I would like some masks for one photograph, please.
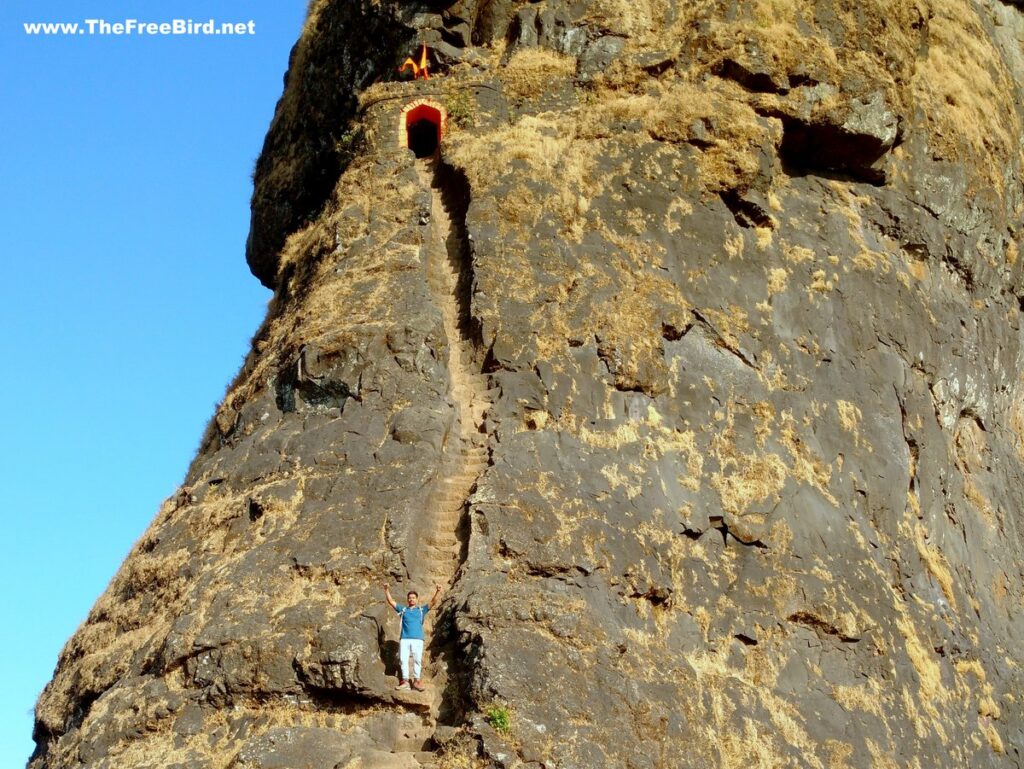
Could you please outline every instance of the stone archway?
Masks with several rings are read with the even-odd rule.
[[[429,157],[435,154],[445,133],[447,113],[443,106],[430,100],[422,99],[411,103],[402,110],[399,128],[399,142],[401,146],[411,149],[417,158]]]

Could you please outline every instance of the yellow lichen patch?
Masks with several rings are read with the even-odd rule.
[[[983,683],[987,681],[987,675],[980,661],[976,659],[957,660],[954,666],[957,673],[961,675],[971,674],[977,678],[979,682]]]
[[[966,472],[963,477],[964,481],[964,493],[967,500],[970,504],[980,515],[983,521],[992,526],[996,526],[997,518],[991,504],[986,496],[978,487],[970,473]]]
[[[898,619],[897,624],[903,639],[908,656],[919,677],[920,689],[923,699],[927,701],[939,697],[944,691],[940,666],[933,658],[931,653],[924,643],[922,643],[910,618],[905,615]]]
[[[993,722],[1000,720],[1002,716],[1002,710],[993,695],[993,687],[987,680],[987,675],[980,661],[976,659],[970,660],[960,660],[956,662],[954,668],[959,678],[963,679],[970,674],[977,679],[980,688],[977,707],[979,728],[993,751],[1001,754],[1004,750],[1002,740]],[[970,688],[963,682],[963,689],[969,692]],[[1014,701],[1011,696],[1009,701]]]
[[[783,242],[782,247],[784,257],[793,264],[798,264],[815,260],[815,254],[811,249],[804,247]]]
[[[1018,458],[1024,461],[1024,376],[1017,380],[1017,385],[1012,402],[1009,409],[1009,426],[1015,439],[1015,447]]]
[[[791,386],[783,368],[775,362],[775,358],[771,350],[766,349],[762,353],[757,371],[758,379],[767,390],[772,391],[789,389]],[[806,382],[806,377],[798,376],[799,380]]]
[[[704,314],[712,321],[715,329],[729,348],[735,350],[739,349],[740,343],[738,335],[750,332],[751,328],[746,309],[736,305],[730,305],[727,309],[723,310],[712,308],[704,310]]]
[[[889,257],[885,254],[865,248],[858,252],[852,259],[854,265],[858,268],[867,271],[877,271],[884,275],[889,273],[891,269],[891,265]]]
[[[745,247],[745,240],[740,233],[733,233],[726,238],[723,245],[725,251],[728,256],[733,259],[742,259]]]
[[[991,586],[991,594],[996,603],[1001,607],[1005,607],[1006,601],[1009,594],[1007,576],[1005,572],[1000,571],[993,579]]]
[[[849,401],[839,400],[837,403],[837,411],[839,416],[840,424],[842,428],[856,437],[859,435],[859,424],[862,417],[862,412],[858,407]]]
[[[557,83],[564,83],[575,74],[576,59],[543,47],[525,47],[516,51],[504,67],[498,71],[498,76],[510,96],[515,99],[530,99],[539,97]]]
[[[768,272],[768,283],[767,285],[769,297],[782,292],[786,290],[790,273],[786,268],[771,268]]]
[[[756,241],[758,246],[761,251],[765,251],[770,248],[773,242],[774,234],[774,230],[770,227],[759,226],[755,228]]]
[[[824,744],[827,755],[827,765],[828,769],[852,769],[848,761],[853,752],[853,746],[847,743],[832,739],[827,739]]]
[[[775,419],[776,413],[774,405],[768,401],[758,401],[750,406],[751,413],[755,420],[755,439],[759,447],[763,447],[767,439],[771,433],[771,426]]]
[[[684,431],[676,430],[672,431],[662,428],[661,432],[653,437],[649,445],[653,449],[656,456],[662,456],[670,454],[676,454],[685,459],[687,474],[678,476],[680,483],[685,487],[693,491],[699,491],[701,478],[703,474],[704,454],[697,448],[694,431],[690,430]]]
[[[759,154],[764,147],[776,147],[781,140],[781,125],[773,121],[766,122],[742,99],[737,99],[731,87],[722,86],[719,90],[681,80],[642,94],[623,93],[623,85],[603,76],[596,83],[594,100],[582,117],[582,134],[586,136],[607,136],[613,123],[638,119],[652,139],[669,143],[686,143],[692,140],[697,126],[714,123],[715,134],[708,136],[697,158],[701,183],[712,192],[747,188],[758,172]]]
[[[451,136],[446,143],[445,156],[466,173],[472,187],[481,191],[489,189],[504,173],[495,174],[495,169],[513,170],[516,162],[525,164],[531,184],[516,193],[518,199],[502,203],[501,212],[512,217],[511,228],[516,231],[527,231],[542,212],[549,211],[557,217],[565,236],[578,242],[585,224],[589,197],[580,191],[596,191],[596,181],[592,177],[596,154],[601,151],[601,142],[578,140],[576,121],[570,117],[548,115],[543,117],[525,116],[512,125],[484,132],[463,131]],[[543,201],[539,200],[533,190],[543,190]],[[500,226],[508,228],[511,223],[499,218]]]
[[[947,161],[960,161],[973,180],[967,192],[1001,195],[1005,187],[1004,169],[1021,160],[1021,148],[1013,137],[1021,135],[1020,113],[1012,107],[1013,80],[994,42],[986,32],[977,7],[967,0],[932,0],[933,14],[928,24],[929,36],[928,56],[918,66],[912,81],[913,94],[926,119],[932,151]]]
[[[762,501],[770,497],[777,497],[785,482],[787,468],[777,454],[769,453],[764,455],[750,454],[739,454],[728,459],[723,465],[722,471],[713,473],[711,483],[719,493],[723,510],[735,514],[744,514],[751,504]]]
[[[631,474],[624,474],[618,464],[613,464],[601,468],[601,473],[608,481],[611,488],[615,489],[620,488],[624,488],[629,499],[633,499],[641,493],[642,488],[636,484],[630,483],[629,480],[636,477]]]
[[[983,717],[998,720],[1001,718],[1001,708],[991,696],[991,685],[986,686],[986,693],[980,697],[978,705],[978,714]]]
[[[734,418],[730,409],[725,429],[711,440],[711,451],[719,463],[719,470],[711,475],[711,484],[719,493],[723,510],[734,515],[743,515],[751,505],[778,495],[784,485],[787,474],[785,465],[776,453],[758,453],[748,454],[737,450],[734,442],[733,427]]]
[[[833,291],[838,281],[838,276],[834,273],[830,276],[826,270],[822,269],[816,269],[811,274],[811,280],[806,289],[809,300],[816,302],[819,297],[817,295],[827,294]]]
[[[872,758],[871,769],[908,769],[897,762],[890,751],[884,748],[869,737],[866,742],[870,754]]]
[[[831,467],[812,455],[809,448],[798,435],[795,421],[791,412],[787,410],[782,413],[780,439],[790,455],[790,473],[794,478],[815,488],[834,506],[838,506],[838,502],[828,489],[832,471]]]
[[[667,233],[672,234],[678,232],[680,228],[680,220],[684,217],[692,213],[693,209],[692,203],[684,198],[680,197],[674,199],[670,202],[665,214],[662,224],[663,228]]]
[[[699,690],[705,695],[700,714],[707,720],[705,730],[709,741],[717,746],[718,769],[774,769],[793,765],[783,748],[783,742],[801,755],[801,766],[824,769],[819,753],[820,747],[807,732],[798,709],[788,700],[774,693],[773,686],[784,661],[773,657],[771,651],[760,651],[760,645],[748,651],[741,667],[730,664],[728,645],[713,652],[699,652],[685,655],[697,677]],[[769,716],[770,723],[755,723],[752,719],[739,716],[737,703],[757,702]],[[772,642],[768,633],[761,643],[766,645]],[[737,720],[744,725],[740,732],[735,727]]]
[[[617,294],[614,300],[596,308],[592,321],[595,328],[600,330],[603,342],[616,349],[621,358],[620,376],[638,383],[643,382],[650,376],[660,373],[667,379],[668,372],[664,359],[661,333],[664,323],[682,330],[690,320],[690,306],[675,283],[669,279],[646,269],[632,269],[622,263],[623,288]],[[651,373],[646,375],[641,368],[647,368]]]
[[[928,571],[939,585],[952,609],[956,610],[956,598],[953,588],[953,577],[947,561],[939,549],[927,539],[927,533],[922,525],[918,524],[914,528],[914,539],[917,550]]]
[[[669,4],[664,0],[594,0],[586,5],[586,19],[600,28],[612,30],[629,37],[653,33],[662,30],[665,26]]]
[[[924,281],[928,276],[928,267],[926,261],[918,259],[908,259],[907,269],[908,273],[917,281]]]
[[[983,726],[983,730],[991,748],[996,754],[1003,754],[1005,749],[1001,738],[993,724],[989,723],[985,723]]]
[[[881,720],[885,720],[885,714],[883,708],[883,692],[881,687],[875,679],[869,679],[865,685],[832,685],[832,696],[844,709],[862,711],[875,716]]]

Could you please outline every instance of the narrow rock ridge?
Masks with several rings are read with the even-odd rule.
[[[484,359],[480,337],[469,310],[472,279],[470,244],[465,225],[468,196],[468,184],[436,156],[417,163],[420,180],[431,189],[431,206],[426,263],[430,293],[441,311],[446,342],[450,397],[456,411],[453,429],[446,437],[440,469],[414,532],[406,567],[411,584],[420,585],[425,599],[438,583],[446,592],[456,581],[469,544],[468,501],[489,461],[487,418],[495,393],[482,369]],[[411,733],[395,750],[406,748],[422,763],[430,764],[433,754],[422,750],[434,744],[431,739],[438,724],[457,725],[461,720],[463,707],[455,694],[462,686],[448,683],[457,676],[457,655],[447,617],[452,608],[443,602],[434,613],[423,673],[431,706],[422,733]]]

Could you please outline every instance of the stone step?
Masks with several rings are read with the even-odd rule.
[[[459,502],[439,502],[434,505],[434,509],[441,520],[459,520],[462,516],[462,511],[466,509],[466,505],[461,501]]]
[[[490,401],[490,398],[486,394],[486,388],[480,387],[460,385],[453,388],[452,393],[453,399],[459,402],[468,402],[485,400]]]
[[[441,531],[431,531],[423,535],[423,541],[427,549],[427,554],[437,556],[442,555],[446,557],[452,553],[458,545],[458,541],[453,532]]]
[[[465,506],[468,496],[467,494],[447,495],[442,494],[434,498],[435,509],[444,511],[453,514],[461,512]]]
[[[437,496],[453,498],[460,497],[464,500],[467,489],[471,485],[473,478],[457,478],[447,477],[438,481],[433,491]]]
[[[448,506],[456,506],[461,507],[465,502],[468,496],[469,484],[464,483],[456,486],[452,485],[438,488],[432,497],[433,501]]]
[[[458,519],[461,515],[465,506],[465,500],[461,498],[457,500],[439,500],[435,502],[434,509],[443,514]]]
[[[438,530],[449,531],[454,532],[463,516],[463,507],[446,509],[442,508],[436,508],[431,512],[429,527],[431,531]]]
[[[472,470],[463,465],[463,469],[456,473],[446,476],[454,481],[458,481],[461,483],[468,483],[475,479],[476,475],[475,471]],[[469,456],[467,459],[471,459]]]
[[[437,488],[432,496],[433,501],[450,505],[452,504],[460,506],[465,502],[468,496],[469,483],[463,483],[456,485],[448,485]]]
[[[435,504],[435,509],[443,510],[454,513],[463,510],[470,495],[469,490],[469,485],[468,484],[457,490],[443,491],[436,494],[432,499]]]
[[[446,548],[429,544],[425,544],[425,551],[427,560],[435,560],[445,564],[457,557],[454,546]]]
[[[439,499],[435,501],[434,509],[453,515],[460,515],[465,505],[465,498],[460,496],[459,498]]]
[[[450,523],[438,523],[428,534],[424,536],[424,540],[427,544],[446,549],[455,548],[459,545],[459,539],[456,535],[456,530],[458,527],[458,521]]]
[[[444,531],[430,532],[424,537],[424,541],[431,546],[448,549],[452,548],[459,543],[454,533]]]
[[[445,512],[451,514],[461,514],[465,506],[469,496],[468,491],[464,491],[458,494],[446,493],[439,494],[432,498],[433,509]]]
[[[451,569],[451,561],[447,560],[443,561],[436,561],[425,557],[424,562],[426,569],[426,576],[423,577],[424,581],[429,583],[438,580],[438,575],[448,573]],[[447,581],[445,578],[439,581]]]
[[[445,498],[453,500],[463,501],[467,498],[469,491],[472,486],[476,475],[451,479],[451,483],[443,483],[436,488],[435,492],[438,498]]]
[[[434,524],[447,530],[449,529],[454,530],[458,525],[463,515],[464,510],[462,506],[439,506],[434,508],[433,516]]]

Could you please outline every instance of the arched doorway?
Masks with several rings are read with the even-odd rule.
[[[446,119],[446,113],[443,107],[433,102],[422,100],[409,105],[403,109],[400,130],[400,142],[412,151],[417,158],[430,157],[436,153],[443,137]]]

